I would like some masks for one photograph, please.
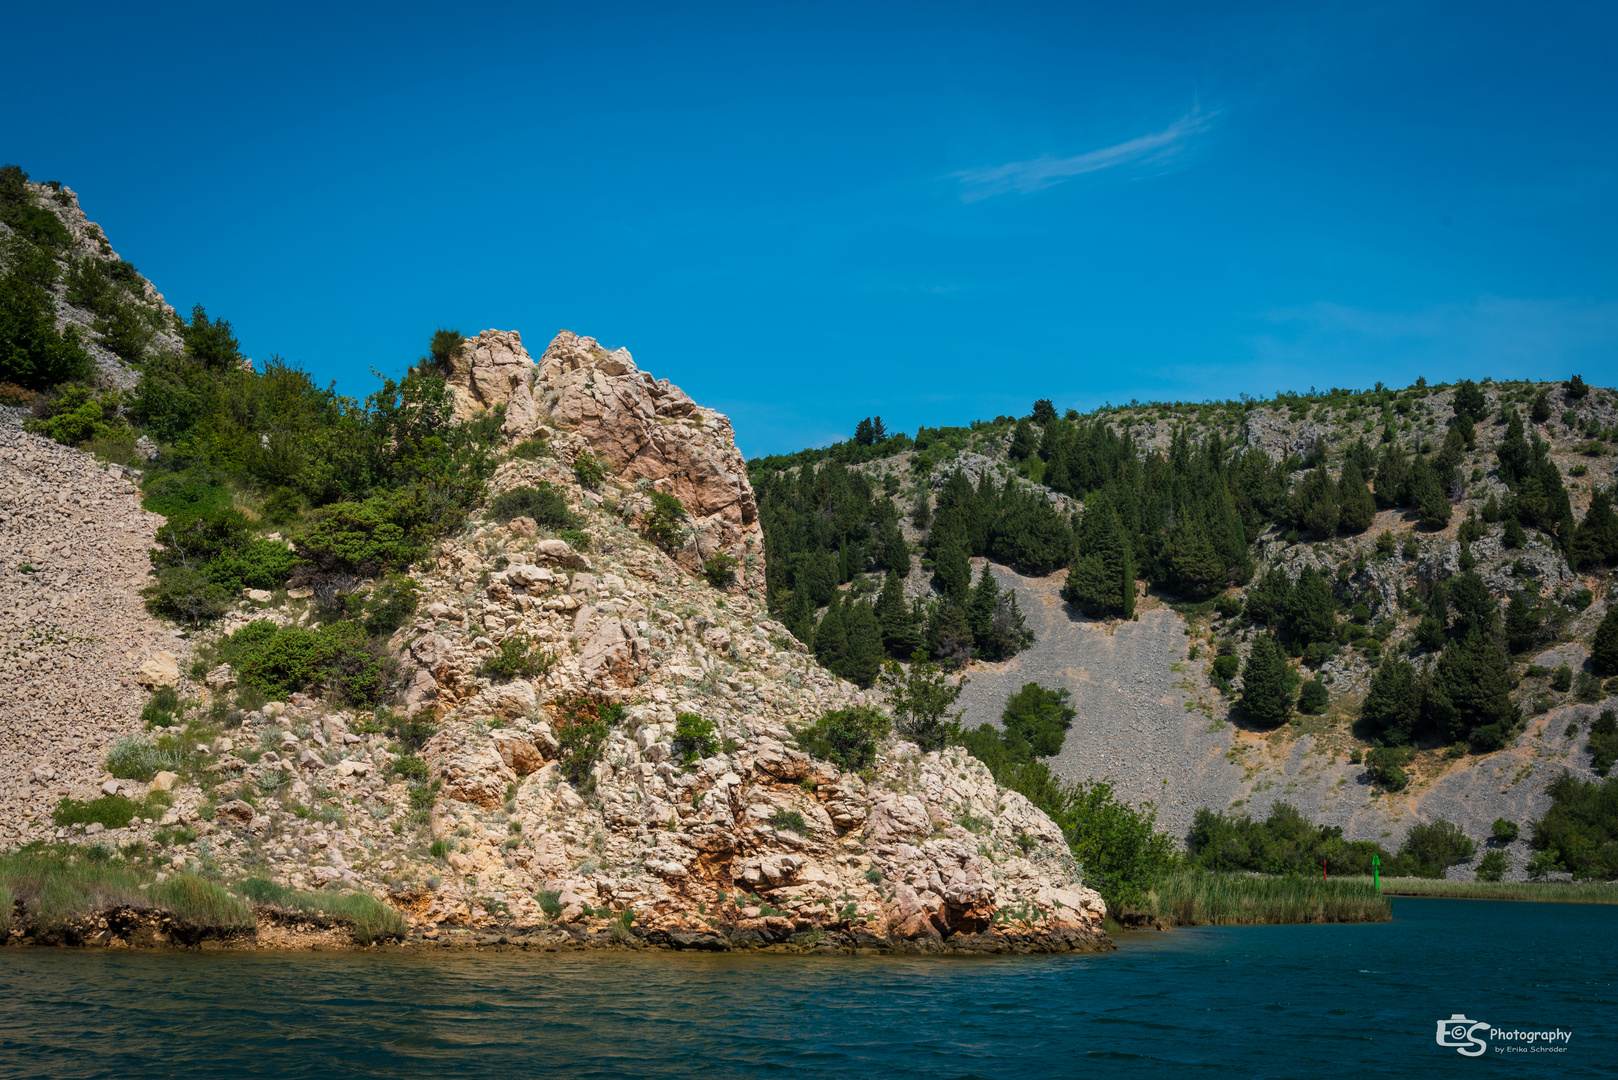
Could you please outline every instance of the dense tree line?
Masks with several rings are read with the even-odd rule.
[[[1323,867],[1331,874],[1370,875],[1373,855],[1379,859],[1383,875],[1440,878],[1448,868],[1470,860],[1477,846],[1452,823],[1442,819],[1415,825],[1395,856],[1372,841],[1345,841],[1340,826],[1315,826],[1290,804],[1276,803],[1265,820],[1256,822],[1246,815],[1220,814],[1205,808],[1196,811],[1187,844],[1190,864],[1210,871],[1244,871],[1283,875],[1319,876]]]

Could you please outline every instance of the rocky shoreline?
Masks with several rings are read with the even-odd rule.
[[[825,955],[1028,955],[1113,951],[1117,944],[1103,931],[1069,925],[960,933],[947,938],[882,936],[859,927],[825,930],[783,919],[750,920],[700,929],[622,927],[621,923],[592,929],[578,924],[537,926],[429,927],[397,939],[361,944],[344,921],[267,906],[256,908],[254,928],[200,927],[177,920],[162,910],[120,907],[85,915],[36,934],[14,928],[5,946],[12,948],[163,949],[216,952],[307,951],[575,951],[580,950],[738,952],[749,951]]]

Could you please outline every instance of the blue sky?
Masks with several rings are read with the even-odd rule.
[[[116,246],[184,311],[197,301],[232,321],[250,356],[280,355],[357,394],[417,358],[435,327],[519,329],[535,356],[561,327],[630,349],[642,366],[732,417],[744,453],[782,452],[849,436],[858,418],[879,413],[892,431],[1027,411],[1036,396],[1084,409],[1112,400],[1215,397],[1487,375],[1617,382],[1618,328],[1618,9],[1611,4],[1010,4],[674,6],[300,5],[33,5],[8,14],[10,103],[0,116],[0,158],[73,187]]]

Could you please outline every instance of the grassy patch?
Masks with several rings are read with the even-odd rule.
[[[133,800],[121,795],[109,795],[86,801],[63,798],[52,811],[52,820],[59,826],[99,823],[106,829],[120,829],[126,827],[136,816],[158,818],[172,803],[172,797],[163,792],[153,792],[141,800]]]
[[[255,924],[250,908],[215,884],[192,874],[176,874],[159,883],[148,873],[107,857],[104,849],[69,853],[29,849],[0,856],[0,891],[23,903],[25,923],[34,931],[49,930],[79,917],[113,908],[158,909],[193,928],[231,933],[251,930]],[[4,914],[11,916],[9,903]]]
[[[1249,925],[1386,921],[1391,919],[1391,906],[1366,879],[1334,879],[1326,882],[1314,878],[1223,873],[1179,872],[1168,876],[1148,892],[1139,913],[1184,925]]]
[[[337,919],[351,924],[354,937],[359,944],[368,944],[379,940],[400,940],[407,934],[408,927],[401,913],[366,893],[352,892],[330,894],[296,890],[259,878],[249,878],[240,883],[239,890],[252,901],[298,912]]]

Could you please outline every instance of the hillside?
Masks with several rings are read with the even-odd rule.
[[[989,562],[1034,631],[1033,645],[1009,659],[967,662],[963,727],[997,722],[1008,695],[1029,680],[1069,690],[1078,715],[1051,768],[1070,780],[1109,779],[1128,802],[1154,805],[1169,833],[1184,838],[1199,807],[1264,816],[1281,801],[1355,839],[1395,844],[1415,822],[1445,818],[1481,841],[1501,816],[1526,827],[1507,851],[1516,877],[1530,859],[1527,825],[1550,806],[1545,785],[1564,771],[1592,780],[1591,725],[1612,701],[1590,659],[1590,639],[1608,611],[1614,528],[1608,500],[1618,395],[1573,378],[1563,383],[1481,383],[1288,395],[1269,401],[1124,406],[1060,417],[1044,402],[1030,416],[872,439],[751,462],[771,559],[775,611],[789,613],[814,534],[772,526],[803,485],[782,486],[808,466],[822,491],[847,487],[892,510],[863,510],[869,555],[840,589],[874,596],[888,576],[882,523],[895,519],[912,552],[902,570],[908,602],[936,611],[966,597],[939,573],[940,559],[969,557],[972,576]],[[1242,708],[1252,648],[1261,636],[1280,643],[1293,683],[1284,721]],[[1409,662],[1415,700],[1368,721],[1362,706],[1382,663]],[[1098,595],[1095,573],[1131,559],[1135,610],[1122,618],[1120,592]],[[1451,670],[1484,690],[1442,708],[1429,686]],[[941,507],[963,506],[968,523],[954,555],[936,536]],[[1045,539],[1018,521],[1030,499],[1049,506],[1061,529]],[[1324,693],[1312,713],[1300,708],[1298,688],[1316,679]],[[1092,504],[1114,521],[1109,534],[1089,518]],[[906,658],[914,630],[885,651]],[[942,658],[950,647],[933,636],[925,645]],[[1468,619],[1481,630],[1467,653]],[[1398,772],[1371,769],[1378,754]],[[1090,576],[1070,585],[1074,564]]]
[[[764,560],[754,497],[727,419],[638,368],[628,352],[562,331],[536,361],[515,332],[436,333],[429,356],[361,403],[335,397],[288,364],[247,362],[224,320],[162,316],[138,354],[53,374],[24,360],[74,358],[91,338],[70,330],[15,339],[8,370],[30,407],[4,412],[6,577],[19,585],[3,672],[8,685],[29,687],[0,706],[9,762],[0,829],[10,846],[57,846],[155,878],[202,879],[306,911],[365,892],[407,913],[412,939],[652,944],[692,948],[903,949],[1004,952],[1108,948],[1101,896],[1086,886],[1058,826],[956,747],[927,752],[895,736],[868,693],[821,670],[762,606]],[[59,270],[89,256],[40,223],[43,212],[67,229],[83,215],[52,186],[24,185],[8,213],[34,231],[9,238],[8,267],[54,257]],[[328,941],[272,929],[295,916],[259,905],[260,930],[277,941]],[[18,933],[69,940],[29,908]]]

